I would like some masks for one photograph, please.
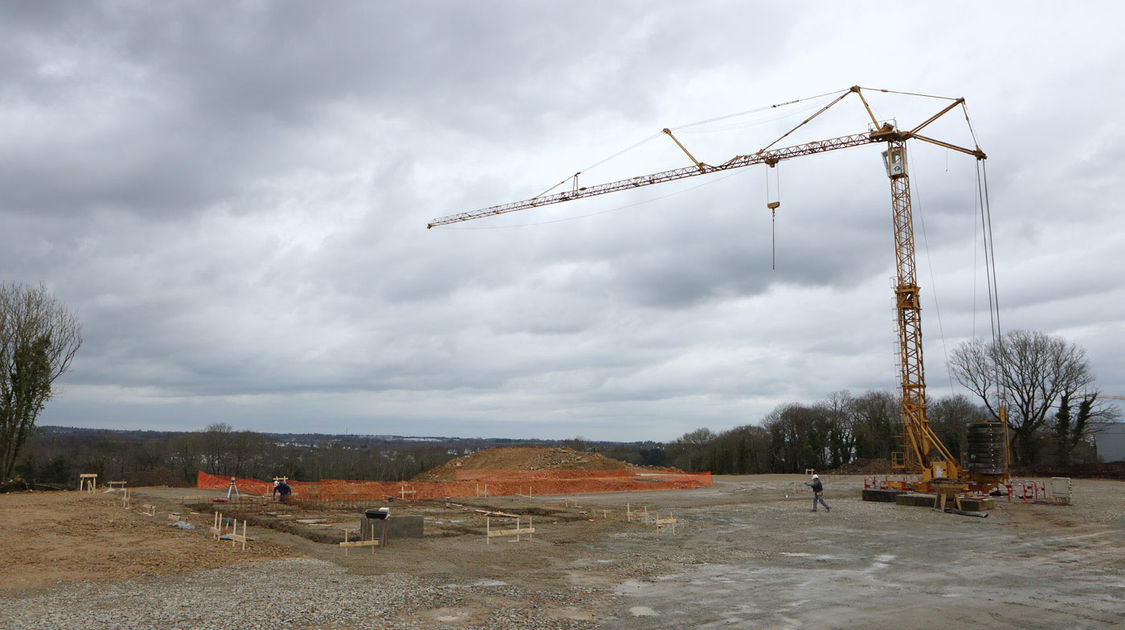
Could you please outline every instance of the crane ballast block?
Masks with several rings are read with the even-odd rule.
[[[864,489],[862,492],[862,500],[876,502],[888,502],[893,503],[898,495],[904,494],[907,491],[895,489]]]

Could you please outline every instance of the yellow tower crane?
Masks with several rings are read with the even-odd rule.
[[[872,144],[885,144],[884,160],[890,182],[896,265],[895,307],[897,314],[900,357],[901,413],[903,425],[903,450],[894,454],[894,468],[919,476],[919,482],[911,485],[914,489],[928,490],[933,480],[945,484],[959,482],[977,489],[998,485],[1008,476],[995,470],[981,474],[963,468],[929,426],[924,374],[920,294],[916,273],[914,236],[906,148],[907,140],[918,140],[972,156],[981,162],[987,158],[974,139],[973,149],[923,135],[922,131],[938,119],[959,107],[969,121],[963,98],[942,98],[947,104],[924,121],[909,129],[899,128],[895,123],[878,121],[862,91],[893,92],[853,86],[768,145],[754,153],[734,156],[722,164],[711,165],[698,161],[667,129],[663,130],[692,161],[690,166],[579,188],[576,174],[571,190],[433,219],[426,229],[450,224],[612,193],[657,184],[761,164],[773,167],[783,160]],[[835,138],[776,148],[781,141],[854,93],[873,124],[869,130]]]

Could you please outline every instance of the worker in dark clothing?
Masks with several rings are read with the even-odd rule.
[[[275,484],[272,495],[270,496],[278,495],[281,503],[288,503],[292,491],[289,485],[283,480]]]
[[[804,484],[810,486],[814,493],[813,503],[811,511],[816,512],[818,502],[825,507],[826,511],[830,511],[830,507],[823,501],[823,486],[817,474],[813,474],[811,481]]]

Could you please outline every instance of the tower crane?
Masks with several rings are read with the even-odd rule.
[[[693,163],[688,166],[580,188],[575,174],[572,189],[434,219],[426,227],[431,228],[679,180],[762,164],[772,167],[783,161],[827,152],[875,144],[887,145],[883,154],[890,185],[896,267],[894,295],[900,358],[901,415],[903,426],[903,449],[892,457],[895,468],[920,477],[913,489],[928,490],[931,484],[959,483],[979,489],[1000,484],[1007,478],[1006,465],[1003,471],[976,472],[958,462],[930,427],[928,418],[923,356],[920,291],[916,276],[915,251],[906,145],[909,140],[916,140],[966,154],[981,162],[988,157],[977,144],[963,99],[939,97],[948,102],[933,115],[908,130],[892,122],[879,122],[863,92],[895,92],[853,86],[843,92],[800,123],[757,152],[734,156],[722,164],[712,165],[697,160],[667,128],[663,130]],[[871,122],[870,129],[859,133],[788,146],[778,146],[782,140],[852,95],[859,100]],[[964,113],[975,146],[969,148],[924,135],[923,131],[934,122],[958,108]]]

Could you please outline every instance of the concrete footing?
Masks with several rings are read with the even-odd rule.
[[[364,540],[373,538],[382,539],[383,529],[386,526],[388,539],[411,538],[422,538],[424,530],[424,517],[420,515],[398,515],[383,519],[361,518],[361,536]]]

